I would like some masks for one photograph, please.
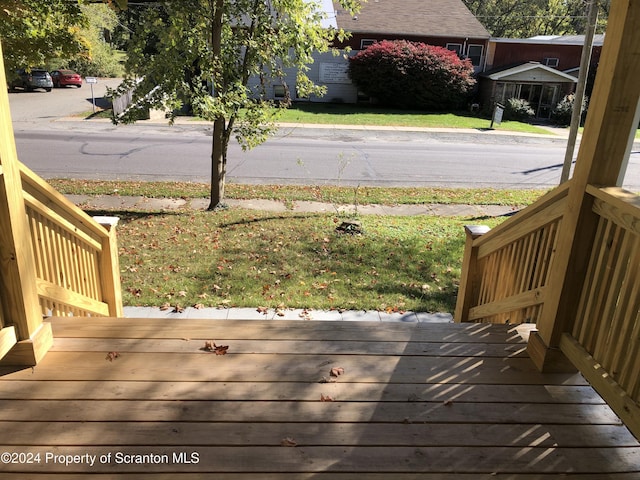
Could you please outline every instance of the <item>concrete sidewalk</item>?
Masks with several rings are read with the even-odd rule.
[[[185,199],[134,197],[114,195],[65,195],[69,200],[84,209],[93,210],[116,210],[159,211],[204,210],[209,206],[209,199]],[[409,216],[421,215],[440,216],[482,217],[494,217],[513,214],[520,208],[516,206],[451,204],[381,205],[358,205],[357,213],[363,215],[386,215]],[[307,201],[294,201],[290,207],[281,201],[255,199],[247,200],[228,199],[224,201],[231,207],[276,212],[323,213],[350,214],[356,213],[356,208],[352,205],[336,205],[328,203]]]
[[[264,311],[254,308],[207,308],[197,309],[193,307],[188,307],[177,311],[173,308],[162,310],[157,307],[130,307],[124,307],[124,313],[126,318],[160,318],[169,320],[190,319],[225,320],[249,320],[328,321],[360,321],[383,322],[424,323],[450,323],[454,320],[450,313],[403,312],[354,311],[291,309],[268,309]]]

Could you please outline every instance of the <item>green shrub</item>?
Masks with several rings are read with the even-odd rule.
[[[532,118],[535,114],[535,112],[528,101],[523,99],[511,98],[507,100],[505,107],[504,116],[505,120],[527,121]]]
[[[570,125],[575,101],[575,94],[568,94],[554,107],[551,117],[554,122],[559,125],[564,126]],[[584,96],[582,104],[582,111],[581,124],[583,123],[586,113],[588,105],[588,98]]]
[[[468,59],[462,60],[455,53],[444,48],[404,40],[400,41],[381,41],[370,46],[350,58],[349,67],[350,78],[361,91],[383,105],[417,109],[442,110],[459,107],[465,104],[475,84],[472,64]]]

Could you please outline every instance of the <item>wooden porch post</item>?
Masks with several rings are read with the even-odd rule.
[[[592,211],[593,199],[586,194],[586,185],[615,186],[620,172],[624,165],[630,132],[637,129],[636,113],[640,96],[640,0],[613,0],[602,54],[591,102],[573,177],[571,181],[566,208],[559,234],[555,260],[548,284],[549,295],[538,324],[538,332],[531,336],[528,349],[532,359],[540,369],[548,370],[553,369],[562,332],[570,331],[582,287],[580,279],[584,278],[596,228],[596,218]]]
[[[2,310],[3,327],[0,333],[13,329],[17,342],[2,360],[2,364],[27,365],[35,365],[49,349],[52,343],[51,327],[49,323],[43,323],[36,287],[36,272],[23,196],[22,185],[14,140],[1,46],[0,47],[0,232],[0,306]],[[0,344],[4,341],[6,350],[7,343],[5,335],[0,335]]]
[[[489,231],[489,227],[478,225],[465,226],[466,239],[465,248],[462,266],[462,273],[460,281],[459,288],[454,317],[455,322],[468,322],[469,311],[475,299],[478,281],[477,268],[477,264],[478,248],[473,246],[474,239],[475,240]]]

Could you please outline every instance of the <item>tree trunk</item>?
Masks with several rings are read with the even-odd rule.
[[[208,210],[213,210],[221,206],[221,203],[224,197],[224,191],[226,171],[226,158],[227,146],[229,138],[226,131],[225,118],[219,115],[214,122],[212,146],[211,165],[212,169],[211,178],[211,199]],[[223,12],[225,4],[225,0],[215,0],[214,9],[211,27],[211,44],[214,64],[219,63],[222,56],[222,38]],[[223,80],[221,69],[219,68],[215,70],[213,81],[214,87],[213,96],[217,98],[219,90],[222,86]]]
[[[225,122],[224,118],[218,118],[214,123],[212,146],[211,165],[212,172],[211,179],[211,201],[208,210],[214,210],[220,206],[224,197],[224,192],[226,172],[226,147],[225,143],[227,139],[225,133]]]

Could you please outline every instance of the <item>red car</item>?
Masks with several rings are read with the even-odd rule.
[[[52,78],[54,87],[61,87],[71,85],[75,86],[79,89],[82,85],[82,79],[80,75],[70,70],[55,70],[49,73]]]

